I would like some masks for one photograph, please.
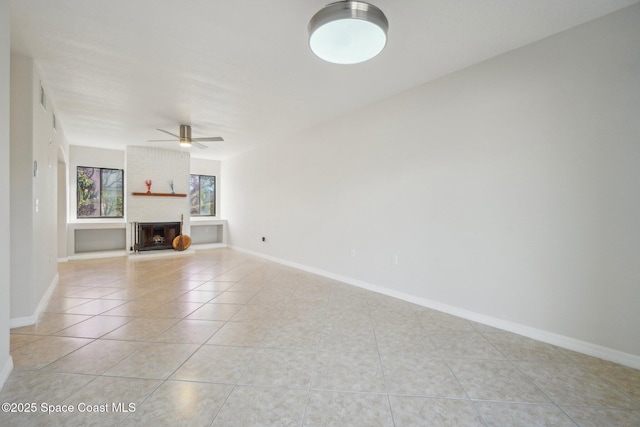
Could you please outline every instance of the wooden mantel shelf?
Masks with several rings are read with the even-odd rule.
[[[167,197],[184,197],[188,196],[186,194],[172,193],[156,193],[136,192],[132,192],[132,195],[137,196],[146,196]]]

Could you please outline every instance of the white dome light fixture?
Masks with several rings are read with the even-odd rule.
[[[375,6],[361,1],[339,1],[328,5],[316,13],[309,22],[309,45],[314,54],[326,61],[338,64],[354,64],[366,61],[378,55],[386,45],[387,39],[388,22],[383,12]]]

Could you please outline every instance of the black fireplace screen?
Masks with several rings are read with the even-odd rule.
[[[169,249],[173,249],[173,240],[180,234],[181,222],[165,222],[157,223],[137,223],[137,236],[136,241],[138,250],[143,251]]]

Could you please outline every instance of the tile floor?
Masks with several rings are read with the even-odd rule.
[[[11,349],[15,368],[0,395],[0,402],[35,403],[35,413],[0,413],[1,426],[78,426],[101,425],[206,426],[485,426],[640,426],[640,371],[616,365],[263,260],[228,249],[216,249],[185,256],[131,260],[123,258],[71,262],[59,265],[60,281],[38,324],[12,330]],[[60,412],[69,404],[74,413]],[[42,413],[43,406],[55,412]]]

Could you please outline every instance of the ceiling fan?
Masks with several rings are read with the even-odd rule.
[[[191,138],[191,125],[180,125],[180,136],[162,129],[156,129],[159,131],[163,132],[172,136],[179,141],[180,146],[189,148],[193,145],[197,147],[203,149],[207,147],[199,142],[224,141],[222,137],[209,137]],[[149,142],[157,142],[172,141],[174,140],[149,140]]]

